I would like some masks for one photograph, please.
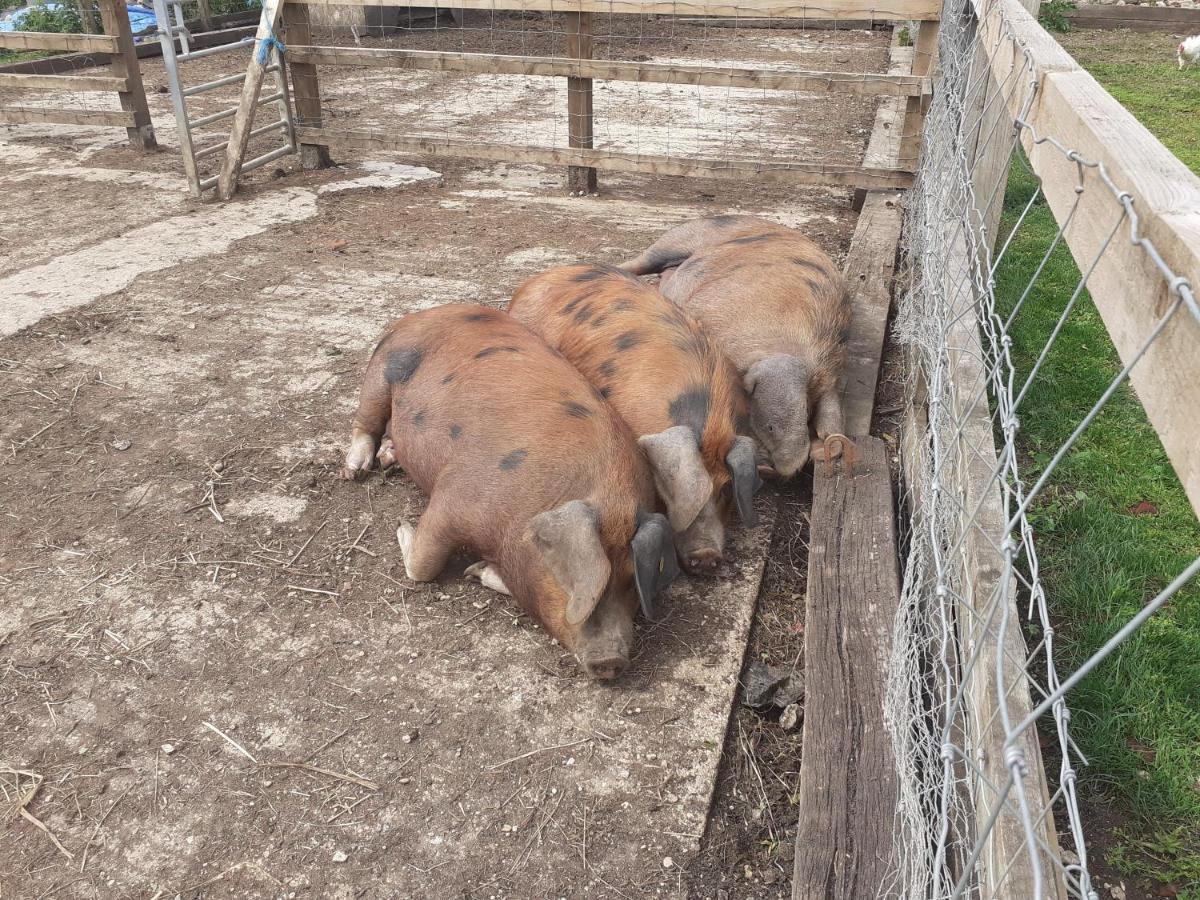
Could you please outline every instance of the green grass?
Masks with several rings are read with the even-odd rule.
[[[1060,670],[1072,672],[1200,552],[1200,527],[1179,482],[1134,392],[1127,385],[1118,392],[1058,469],[1053,485],[1031,511],[1050,608],[1057,630]],[[1092,763],[1083,773],[1083,787],[1093,800],[1118,798],[1137,824],[1109,854],[1109,863],[1130,873],[1183,888],[1179,897],[1200,900],[1200,585],[1191,584],[1072,693],[1073,735]],[[1019,447],[1031,482],[1118,372],[1121,365],[1091,298],[1082,297],[1018,413],[1022,426]],[[1080,277],[1068,250],[1058,247],[1012,326],[1013,360],[1019,374],[1027,374]],[[997,295],[1002,311],[1010,310],[1058,229],[1047,206],[1040,201],[1023,223],[997,273]],[[1005,240],[1037,185],[1021,160],[1010,174],[1000,241]]]

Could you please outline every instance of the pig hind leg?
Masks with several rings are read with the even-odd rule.
[[[468,567],[464,572],[465,576],[478,578],[483,586],[504,595],[511,596],[511,592],[507,587],[497,569],[485,561],[480,561]]]
[[[441,573],[455,546],[448,533],[446,516],[435,495],[425,513],[415,525],[403,520],[397,530],[397,539],[400,547],[407,576],[414,581],[431,581]]]
[[[350,443],[342,473],[343,478],[350,480],[360,480],[373,466],[380,439],[385,433],[389,421],[392,395],[391,387],[386,378],[386,354],[378,351],[384,347],[382,343],[370,361],[360,394],[359,405],[352,423]]]

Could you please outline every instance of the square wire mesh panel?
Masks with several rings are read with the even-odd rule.
[[[1034,123],[1033,107],[1046,91],[1046,63],[1035,64],[1035,54],[1059,54],[1053,65],[1074,65],[1045,36],[1012,0],[950,1],[942,19],[939,84],[928,116],[917,182],[908,198],[897,326],[909,364],[904,470],[910,516],[901,611],[895,629],[888,715],[901,777],[902,868],[884,894],[925,898],[1099,898],[1077,786],[1078,770],[1087,763],[1072,734],[1070,691],[1180,591],[1194,591],[1200,556],[1180,568],[1166,584],[1150,586],[1143,609],[1112,626],[1110,638],[1092,655],[1066,668],[1056,635],[1055,601],[1031,519],[1062,482],[1062,469],[1089,430],[1105,426],[1103,415],[1116,396],[1130,393],[1130,373],[1147,389],[1174,375],[1150,364],[1170,334],[1200,335],[1200,310],[1192,287],[1147,238],[1137,197],[1100,160],[1074,148],[1072,139]],[[1124,341],[1120,370],[1044,457],[1022,451],[1022,417],[1038,392],[1055,391],[1045,361],[1103,277],[1108,291],[1124,270],[1128,305],[1155,309],[1154,320],[1135,341]],[[1054,297],[1053,324],[1018,363],[1013,333],[1033,312],[1035,291]],[[1011,155],[1018,174],[1036,185],[999,244],[995,241]],[[1010,259],[1015,242],[1047,206],[1054,212],[1051,233],[1035,261]],[[1071,284],[1048,284],[1051,258],[1069,248],[1079,273]],[[1200,383],[1186,387],[1193,410],[1200,399]]]

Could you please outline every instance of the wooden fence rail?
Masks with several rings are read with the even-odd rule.
[[[821,6],[795,5],[769,0],[686,0],[678,3],[659,0],[455,0],[454,9],[557,12],[565,15],[563,56],[540,56],[366,47],[319,46],[312,44],[310,7],[324,3],[372,7],[372,0],[318,0],[308,3],[267,0],[257,33],[260,43],[281,31],[289,47],[288,57],[293,73],[302,157],[306,167],[328,164],[330,145],[568,166],[568,186],[573,193],[594,191],[597,169],[873,189],[907,188],[912,182],[911,166],[888,167],[766,160],[689,158],[648,155],[594,147],[592,80],[832,93],[908,100],[905,130],[918,134],[931,87],[927,64],[937,32],[936,20],[922,30],[924,43],[918,53],[926,65],[916,73],[865,74],[738,66],[599,60],[593,58],[592,15],[598,13],[776,17],[802,27],[805,18],[937,20],[938,0],[889,0],[884,10],[865,0],[821,0]],[[345,66],[567,78],[568,147],[510,145],[439,136],[346,130],[324,120],[316,66]],[[252,60],[218,181],[218,195],[227,200],[236,189],[261,80],[260,65]]]
[[[54,50],[95,54],[97,64],[108,63],[109,75],[26,74],[0,73],[0,89],[23,91],[116,92],[121,110],[112,110],[7,104],[0,105],[0,123],[13,124],[45,123],[125,127],[132,145],[148,151],[157,147],[126,7],[124,0],[100,0],[100,12],[105,34],[67,34],[36,32],[0,32],[0,49],[31,50]]]

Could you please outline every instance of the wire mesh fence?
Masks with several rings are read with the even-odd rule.
[[[1103,664],[1130,635],[1179,593],[1200,569],[1198,556],[1163,584],[1151,584],[1140,612],[1111,626],[1108,639],[1090,656],[1064,663],[1051,577],[1040,565],[1036,512],[1063,487],[1064,468],[1091,429],[1113,427],[1103,416],[1114,398],[1131,394],[1130,375],[1146,391],[1167,375],[1147,368],[1146,356],[1171,328],[1187,328],[1194,341],[1200,310],[1185,273],[1173,270],[1146,234],[1137,195],[1065,134],[1037,126],[1029,113],[1045,88],[1044,71],[1011,0],[950,0],[942,18],[937,89],[927,119],[920,168],[907,205],[897,328],[910,368],[903,460],[908,521],[902,607],[896,626],[887,713],[901,776],[899,896],[940,898],[1099,898],[1076,778],[1087,762],[1072,736],[1071,690]],[[1123,350],[1120,371],[1093,397],[1056,447],[1034,454],[1023,440],[1022,418],[1036,397],[1058,390],[1045,363],[1074,319],[1090,306],[1093,282],[1123,268],[1137,270],[1126,286],[1128,305],[1154,309],[1157,322]],[[1028,196],[1010,197],[1006,228],[998,229],[1007,184],[1028,182]],[[1024,323],[1036,314],[1048,323],[1032,347]],[[1200,401],[1200,385],[1192,383],[1184,403]],[[1046,230],[1028,253],[1034,223]],[[1078,270],[1062,278],[1068,250]]]

